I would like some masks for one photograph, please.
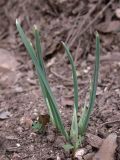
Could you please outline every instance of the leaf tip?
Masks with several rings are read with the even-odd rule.
[[[96,37],[99,37],[99,34],[96,30]]]
[[[37,25],[34,25],[34,29],[37,30],[38,30]]]
[[[64,47],[65,44],[62,40],[61,42]]]
[[[20,24],[19,23],[18,19],[16,19],[16,25]]]

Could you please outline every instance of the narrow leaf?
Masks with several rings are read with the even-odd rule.
[[[85,134],[88,124],[91,112],[92,112],[94,106],[96,94],[97,85],[99,72],[99,63],[100,63],[99,61],[100,57],[99,59],[100,55],[100,42],[98,33],[96,33],[96,55],[95,66],[94,70],[93,79],[91,86],[90,93],[90,100],[88,108],[86,108],[86,105],[82,114],[82,116],[79,123],[79,130],[82,130],[82,134]]]
[[[41,46],[40,37],[39,30],[38,32],[37,26],[34,26],[34,30],[35,40],[36,51],[39,63],[44,73],[45,73],[44,62],[43,64],[42,50]]]
[[[47,81],[44,73],[41,67],[40,66],[39,62],[37,58],[34,50],[32,46],[26,37],[26,36],[23,31],[18,21],[16,19],[16,25],[22,40],[30,56],[31,57],[34,64],[36,68],[38,75],[38,77],[40,81],[44,94],[48,94],[52,104],[51,106],[51,110],[54,118],[55,117],[55,119],[54,119],[57,127],[64,136],[65,136],[66,140],[69,140],[69,137],[65,129],[61,119],[60,114],[57,108],[57,104],[55,99],[49,86],[48,81]]]
[[[78,126],[77,119],[78,105],[78,85],[77,81],[76,68],[74,64],[74,62],[68,47],[66,46],[64,42],[62,42],[63,45],[65,49],[67,55],[71,64],[72,68],[73,83],[74,85],[74,108],[72,122],[70,133],[70,136],[74,144],[78,139]]]
[[[75,142],[78,141],[78,129],[77,116],[76,109],[74,109],[73,117],[72,122],[70,133],[70,137],[71,137],[73,143],[77,143]]]
[[[74,85],[74,105],[75,103],[74,107],[76,108],[76,112],[78,112],[78,86],[77,79],[76,68],[74,64],[74,62],[68,47],[66,46],[64,42],[62,42],[63,45],[65,49],[67,55],[71,64],[72,68],[72,72]]]

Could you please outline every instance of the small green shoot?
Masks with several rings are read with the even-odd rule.
[[[74,62],[68,47],[66,46],[64,42],[62,42],[63,45],[70,62],[72,69],[73,82],[74,90],[74,104],[71,128],[69,132],[67,132],[65,128],[61,117],[58,108],[55,97],[54,97],[47,78],[45,71],[44,63],[43,62],[41,45],[39,32],[36,26],[34,27],[35,45],[35,50],[32,45],[32,44],[27,38],[23,30],[18,21],[17,19],[16,22],[17,29],[30,57],[31,57],[32,61],[35,66],[40,84],[43,96],[49,113],[50,119],[53,124],[61,133],[65,138],[67,143],[63,146],[65,150],[73,150],[73,152],[78,148],[79,148],[84,139],[85,134],[87,129],[91,113],[93,110],[94,105],[95,101],[97,85],[98,80],[99,68],[100,45],[100,42],[98,33],[96,33],[96,56],[95,65],[92,83],[90,86],[90,91],[89,106],[86,105],[86,102],[84,105],[81,116],[82,117],[78,118],[78,87],[76,69]],[[40,123],[37,123],[33,124],[33,128],[40,130],[42,129],[42,124]],[[41,118],[41,122],[43,123],[43,121]]]
[[[32,127],[36,132],[41,133],[42,133],[44,129],[42,124],[40,123],[38,122],[40,121],[35,121],[34,123],[33,121]]]

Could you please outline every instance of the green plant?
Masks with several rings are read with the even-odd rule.
[[[78,86],[77,81],[76,68],[74,64],[73,59],[70,53],[69,49],[65,44],[63,41],[62,43],[65,49],[67,55],[71,64],[74,86],[74,104],[72,122],[70,131],[68,133],[65,128],[59,112],[57,104],[50,87],[46,75],[43,61],[42,54],[40,38],[39,32],[36,26],[34,27],[35,45],[35,50],[32,45],[32,44],[27,38],[23,30],[18,21],[17,19],[16,21],[16,25],[23,43],[24,43],[30,57],[31,57],[32,61],[35,66],[38,76],[42,91],[50,117],[50,119],[52,122],[65,138],[67,143],[63,146],[66,150],[70,150],[71,149],[75,151],[81,144],[84,138],[92,110],[93,110],[96,94],[97,85],[99,69],[99,62],[100,48],[99,46],[100,42],[98,33],[96,33],[96,57],[95,66],[92,83],[91,86],[90,91],[89,106],[84,105],[80,119],[79,120],[77,115],[78,111]]]

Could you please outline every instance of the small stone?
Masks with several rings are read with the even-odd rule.
[[[10,112],[8,111],[4,111],[0,112],[0,120],[4,120],[10,118],[12,116]]]
[[[15,145],[18,147],[22,146],[18,143]]]
[[[120,8],[118,8],[115,10],[115,14],[117,18],[120,18]]]
[[[62,160],[61,159],[59,155],[60,154],[58,154],[56,159],[58,160]]]
[[[23,88],[19,86],[15,86],[14,91],[16,93],[22,93],[23,92]]]
[[[34,140],[36,138],[37,134],[33,132],[30,134],[30,138]]]
[[[75,158],[77,158],[79,160],[83,160],[83,156],[85,153],[85,149],[78,149],[75,153]]]

